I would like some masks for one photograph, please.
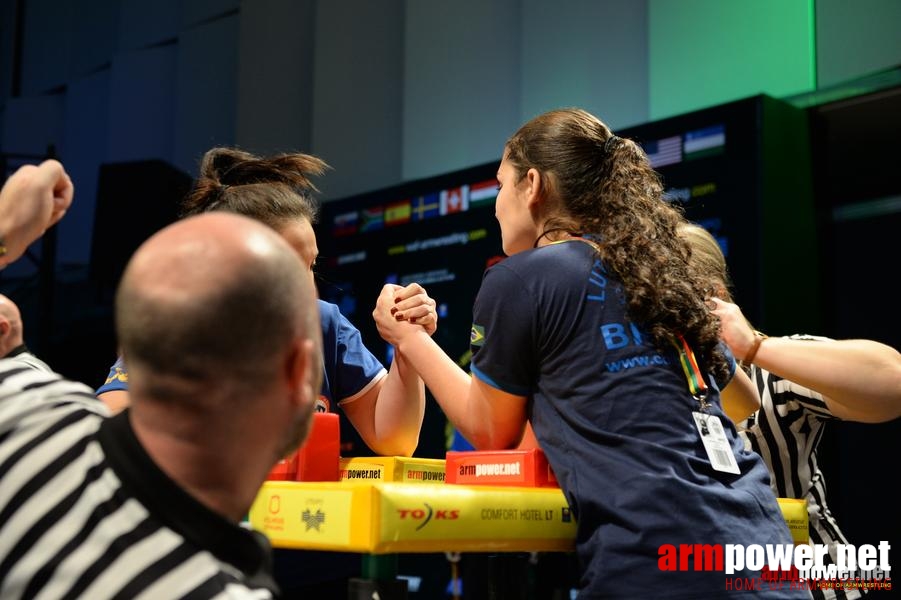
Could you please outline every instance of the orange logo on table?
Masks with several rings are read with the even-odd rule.
[[[399,518],[403,520],[407,519],[417,521],[422,521],[416,528],[417,531],[421,529],[434,518],[437,520],[457,520],[460,516],[460,510],[456,509],[448,510],[444,509],[435,511],[428,503],[423,503],[424,509],[417,508],[415,509],[406,509],[398,508]]]

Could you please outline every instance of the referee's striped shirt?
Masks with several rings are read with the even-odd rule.
[[[247,530],[206,508],[177,486],[153,462],[138,443],[125,412],[111,418],[90,388],[28,367],[7,358],[0,361],[0,598],[7,600],[22,598],[224,599],[273,598],[278,590],[271,578],[269,544],[262,535]]]
[[[744,439],[746,447],[760,454],[771,472],[771,486],[777,497],[808,500],[810,544],[829,544],[832,561],[836,561],[835,544],[849,543],[826,504],[826,488],[823,474],[818,466],[816,450],[823,434],[825,424],[831,420],[837,420],[828,409],[821,394],[752,365],[750,375],[760,393],[761,409],[736,426]],[[856,589],[840,590],[825,589],[812,591],[815,600],[842,600],[862,597],[861,591]],[[825,338],[807,335],[792,335],[791,339],[803,339],[814,343]]]

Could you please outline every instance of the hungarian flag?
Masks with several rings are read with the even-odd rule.
[[[494,179],[470,185],[469,202],[469,206],[472,208],[493,203],[498,194],[497,183]]]

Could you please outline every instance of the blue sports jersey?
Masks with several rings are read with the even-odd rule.
[[[367,391],[386,373],[384,366],[364,345],[359,330],[341,314],[337,306],[318,299],[322,329],[323,353],[323,379],[320,397],[317,403],[317,410],[324,412],[338,412],[337,407],[339,403],[354,399]],[[120,355],[111,367],[106,380],[96,391],[97,394],[115,390],[128,390],[128,372]]]
[[[577,552],[582,569],[581,598],[632,598],[713,598],[728,594],[724,572],[663,571],[658,568],[659,548],[665,544],[791,544],[791,536],[769,484],[769,473],[758,455],[745,451],[732,422],[723,414],[715,381],[710,378],[710,414],[720,417],[741,472],[740,476],[713,470],[691,414],[700,407],[691,394],[675,348],[657,349],[639,325],[628,320],[623,287],[603,267],[590,244],[572,240],[518,253],[487,270],[475,303],[472,336],[472,375],[505,392],[528,397],[531,424],[578,521]],[[784,589],[767,597],[807,597]],[[761,573],[744,571],[731,576],[758,577]]]

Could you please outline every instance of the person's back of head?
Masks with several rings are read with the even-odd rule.
[[[727,377],[728,365],[719,344],[717,327],[704,302],[699,274],[688,266],[689,248],[687,242],[677,235],[677,228],[684,220],[683,209],[664,200],[661,177],[653,169],[646,154],[636,142],[615,135],[606,124],[592,114],[576,107],[547,111],[524,124],[505,144],[505,156],[522,178],[531,167],[539,172],[545,199],[543,236],[559,240],[569,235],[590,235],[597,242],[601,261],[623,284],[628,301],[628,312],[632,320],[643,325],[658,347],[666,347],[675,336],[682,335],[715,373]]]
[[[12,350],[24,343],[24,335],[22,319],[20,311],[17,305],[7,296],[0,294],[0,358],[4,357]]]
[[[130,391],[134,411],[142,411],[142,402],[213,428],[223,419],[255,414],[257,402],[272,393],[273,387],[284,380],[286,365],[299,340],[312,340],[314,349],[312,390],[318,391],[321,344],[315,294],[294,251],[271,229],[241,216],[218,212],[183,219],[156,233],[135,252],[123,275],[116,299],[116,326],[121,352],[129,367]]]
[[[315,156],[299,153],[287,153],[266,157],[258,156],[236,148],[216,147],[206,152],[201,162],[199,175],[192,190],[181,204],[181,215],[187,216],[218,210],[237,213],[262,222],[277,230],[285,220],[303,218],[314,224],[318,221],[318,206],[312,195],[317,189],[310,178],[324,174],[329,165]]]
[[[732,281],[722,248],[716,238],[706,228],[691,222],[687,221],[679,226],[678,231],[679,236],[686,240],[691,248],[691,263],[710,283],[706,289],[708,295],[715,295],[724,300],[732,302]]]

